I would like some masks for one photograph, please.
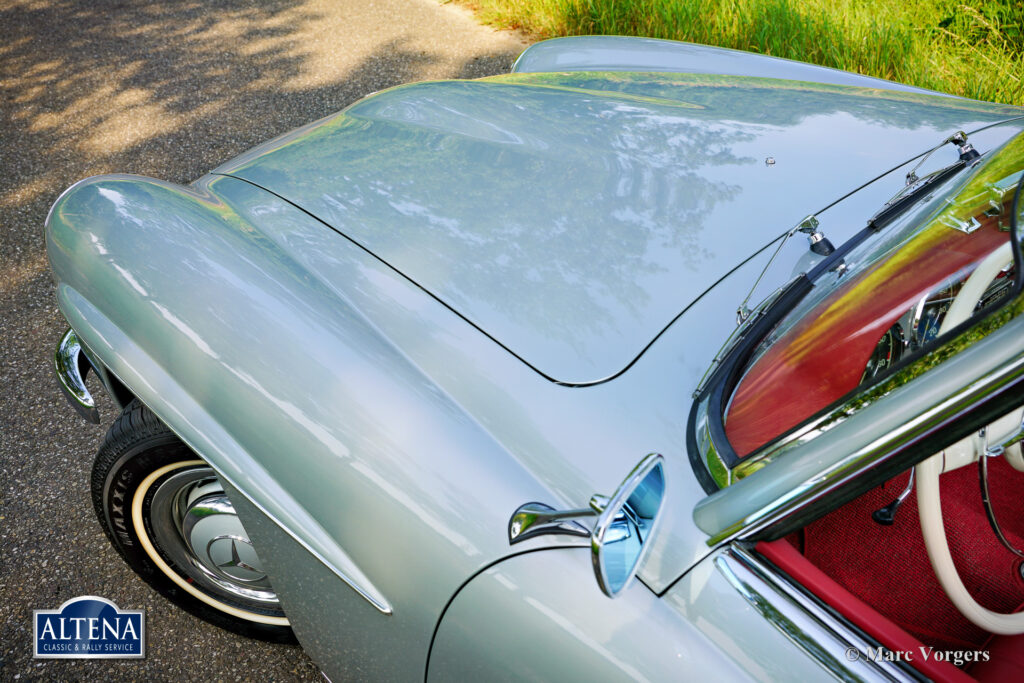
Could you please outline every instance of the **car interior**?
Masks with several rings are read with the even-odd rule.
[[[910,473],[892,479],[782,540],[760,544],[758,550],[794,579],[891,650],[918,652],[922,647],[941,652],[965,652],[960,661],[938,662],[925,673],[941,679],[956,678],[955,667],[982,681],[1019,679],[1024,673],[1024,635],[996,635],[969,621],[951,601],[932,567],[921,529],[917,499],[913,494],[906,497],[889,524],[877,522],[874,513],[889,506],[907,487]],[[981,497],[977,467],[965,466],[940,476],[944,528],[957,573],[972,597],[984,608],[1003,615],[1018,612],[1024,605],[1024,560],[999,542],[989,523]],[[1015,548],[1024,548],[1024,519],[1021,515],[1021,498],[1024,476],[1006,457],[989,458],[988,468],[990,503],[1006,540]],[[969,661],[976,651],[989,651],[989,661]],[[926,663],[915,657],[914,665]]]
[[[1021,451],[1023,408],[1009,405],[1004,416],[972,434],[954,441],[922,462],[781,539],[757,544],[758,552],[796,582],[892,652],[921,652],[910,664],[926,676],[942,680],[1024,680],[1024,458]],[[1019,197],[1021,136],[1017,136],[1013,164],[999,169],[996,160],[947,204],[960,213],[938,210],[924,229],[916,229],[846,256],[846,267],[822,277],[817,291],[806,296],[759,343],[729,399],[724,427],[738,463],[824,409],[907,366],[907,356],[919,358],[938,347],[935,340],[948,333],[968,334],[973,324],[1016,305],[1020,298],[1018,224],[1024,205]]]

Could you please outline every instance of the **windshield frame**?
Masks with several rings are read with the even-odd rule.
[[[937,172],[933,181],[925,184],[885,206],[869,219],[867,225],[806,274],[802,274],[783,287],[770,304],[759,311],[755,319],[738,332],[737,339],[696,395],[690,413],[687,428],[687,448],[693,469],[702,487],[710,494],[763,467],[780,453],[805,442],[837,419],[836,409],[885,385],[888,381],[989,316],[995,311],[1018,299],[1024,286],[1024,261],[1021,251],[1018,220],[1024,177],[1017,182],[1012,201],[1009,237],[1013,258],[1018,275],[1008,295],[982,308],[968,320],[955,327],[941,340],[934,340],[906,353],[893,365],[871,379],[871,383],[858,385],[828,405],[741,457],[736,452],[726,435],[725,423],[729,401],[761,345],[779,324],[809,294],[824,275],[842,265],[845,256],[906,213],[912,207],[930,199],[930,192],[949,183],[963,168],[983,166],[959,184],[947,188],[942,197],[944,201],[965,189],[971,182],[1002,149],[998,149],[980,158],[958,162]],[[935,219],[937,213],[915,225],[916,230]]]

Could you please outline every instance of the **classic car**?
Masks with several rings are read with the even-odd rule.
[[[297,639],[330,679],[529,680],[701,679],[986,680],[1022,670],[1024,621],[1021,422],[1024,403],[1024,308],[1020,281],[1024,111],[761,55],[647,39],[590,37],[544,41],[524,51],[509,74],[477,80],[428,82],[388,89],[252,150],[184,186],[128,174],[87,178],[61,194],[48,216],[45,235],[60,308],[71,327],[56,349],[55,368],[65,394],[84,418],[101,420],[85,377],[92,371],[120,410],[95,459],[91,485],[98,520],[125,561],[155,589],[190,612],[239,633],[274,640]]]

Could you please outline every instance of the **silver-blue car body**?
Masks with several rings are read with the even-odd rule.
[[[152,561],[171,574],[190,561],[211,579],[206,605],[240,619],[290,629],[330,679],[674,680],[678,678],[908,680],[929,674],[907,662],[843,655],[885,643],[781,570],[753,543],[779,538],[865,490],[861,471],[895,474],[954,440],[1024,401],[1017,385],[1024,346],[1015,316],[931,371],[844,410],[836,425],[769,445],[766,460],[725,476],[702,447],[691,414],[740,316],[828,256],[809,249],[801,231],[842,246],[900,191],[910,170],[922,177],[958,161],[967,146],[946,143],[959,130],[985,160],[1024,131],[1024,111],[784,60],[686,44],[625,38],[579,38],[542,42],[525,51],[508,76],[411,84],[374,94],[340,112],[262,145],[185,186],[137,176],[110,175],[84,179],[60,196],[47,219],[46,240],[61,310],[72,329],[57,351],[57,371],[69,400],[89,419],[100,420],[83,378],[92,369],[120,408],[143,406],[195,455],[138,484],[123,519],[105,513],[116,546],[117,524],[134,527]],[[626,516],[603,514],[606,535],[637,534],[643,546],[634,582],[607,591],[593,519],[617,504]],[[182,510],[163,533],[147,520],[166,478],[195,470],[211,474],[174,490]],[[628,476],[643,461],[660,473],[652,530],[641,520]],[[203,494],[243,526],[187,539],[202,513],[190,506]],[[248,574],[220,563],[212,548],[222,537]],[[511,521],[518,510],[543,529],[519,539]],[[255,581],[230,611],[216,591]],[[175,529],[188,541],[185,555],[166,546]]]

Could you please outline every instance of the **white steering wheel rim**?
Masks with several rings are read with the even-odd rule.
[[[1024,634],[1024,613],[1004,614],[991,611],[977,603],[963,584],[951,557],[943,521],[939,481],[943,468],[943,455],[941,452],[919,463],[915,470],[919,519],[926,549],[935,574],[947,595],[963,615],[974,624],[992,633],[1004,635]],[[983,260],[967,280],[948,310],[940,330],[940,335],[969,318],[988,286],[1006,264],[1012,260],[1011,244],[1007,242]]]

